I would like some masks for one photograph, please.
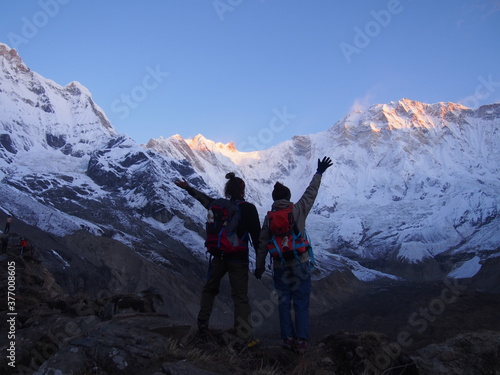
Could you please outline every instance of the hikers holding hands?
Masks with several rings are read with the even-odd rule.
[[[207,333],[209,320],[213,307],[215,298],[219,292],[220,281],[228,272],[232,297],[234,304],[234,329],[239,339],[249,347],[257,343],[253,338],[253,330],[250,318],[251,311],[248,296],[249,251],[248,246],[250,236],[254,248],[258,249],[260,229],[260,223],[256,207],[251,203],[244,201],[245,189],[245,182],[233,173],[229,173],[225,176],[228,180],[225,186],[225,195],[229,200],[212,198],[190,186],[186,180],[174,180],[175,184],[186,191],[208,209],[207,220],[207,237],[206,246],[211,255],[209,270],[209,276],[202,292],[199,312],[197,322],[200,333]],[[236,236],[226,232],[227,227],[222,233],[227,240],[227,247],[231,247],[228,253],[221,251],[217,248],[224,250],[222,244],[214,243],[208,229],[217,223],[217,218],[223,210],[234,210],[234,221],[235,230],[228,230],[227,232],[235,232]],[[233,207],[223,207],[225,203]],[[230,243],[236,241],[235,247]]]
[[[277,181],[272,192],[273,201],[272,209],[265,217],[260,236],[260,244],[257,251],[255,276],[260,279],[265,270],[266,257],[269,251],[272,257],[274,286],[278,294],[281,337],[283,341],[283,347],[302,353],[309,349],[309,303],[311,287],[311,249],[305,231],[305,222],[317,196],[323,174],[332,164],[330,157],[324,157],[320,162],[319,158],[317,170],[309,185],[300,199],[294,204],[290,201],[291,197],[290,189]],[[292,301],[294,306],[295,316],[295,324],[293,324],[291,313]]]

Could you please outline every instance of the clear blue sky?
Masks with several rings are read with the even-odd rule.
[[[310,134],[325,130],[355,108],[407,98],[429,103],[445,101],[461,102],[471,107],[500,101],[500,0],[344,0],[150,0],[146,1],[76,0],[48,0],[26,1],[0,0],[0,41],[16,48],[27,65],[33,70],[63,86],[77,80],[91,91],[94,99],[104,110],[119,133],[128,135],[140,143],[162,136],[177,134],[189,139],[199,133],[217,142],[233,142],[242,150],[264,149],[298,134]]]

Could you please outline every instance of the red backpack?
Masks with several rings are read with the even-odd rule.
[[[303,237],[297,227],[292,215],[293,206],[293,202],[290,205],[282,209],[268,212],[269,226],[272,236],[267,245],[267,248],[271,256],[275,259],[280,259],[286,261],[294,258],[298,260],[302,254],[309,250],[309,243],[306,238]]]
[[[219,198],[210,203],[208,209],[206,227],[206,238],[205,245],[208,251],[211,255],[218,256],[229,253],[233,253],[243,251],[249,251],[243,240],[247,233],[240,239],[237,234],[237,229],[240,217],[240,212],[239,205],[246,201],[232,201],[223,198]]]

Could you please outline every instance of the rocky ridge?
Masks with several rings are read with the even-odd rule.
[[[333,311],[321,313],[319,299],[325,296],[317,292],[325,285],[316,285],[313,297],[312,320],[315,337],[310,351],[301,356],[281,348],[277,339],[277,321],[271,330],[256,326],[262,342],[260,346],[251,350],[241,348],[229,329],[212,329],[208,335],[200,336],[194,327],[181,317],[168,315],[166,306],[173,300],[165,301],[153,287],[138,292],[121,293],[102,290],[97,293],[70,292],[56,281],[56,277],[44,266],[36,247],[31,245],[21,258],[17,246],[10,246],[6,255],[0,255],[1,267],[14,263],[17,276],[16,293],[17,326],[15,332],[14,368],[5,363],[0,366],[3,374],[134,374],[138,372],[152,374],[228,375],[233,374],[307,374],[311,375],[336,374],[403,374],[407,375],[492,374],[500,370],[500,335],[496,313],[500,305],[500,295],[480,294],[470,289],[470,282],[424,285],[420,287],[396,285],[376,288],[356,285],[348,279],[333,279],[328,282],[338,293]],[[398,309],[390,306],[395,297],[402,304]],[[403,325],[409,314],[412,327]],[[3,324],[1,332],[5,336],[7,327]],[[7,275],[2,273],[2,283],[7,281]]]

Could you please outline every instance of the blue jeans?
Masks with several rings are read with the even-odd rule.
[[[298,338],[308,340],[310,335],[309,318],[309,304],[311,288],[311,270],[309,261],[292,266],[284,267],[276,267],[273,274],[274,286],[277,292],[279,299],[279,311],[281,334],[282,339],[287,337]],[[295,314],[295,324],[293,324],[291,312],[292,302]]]

